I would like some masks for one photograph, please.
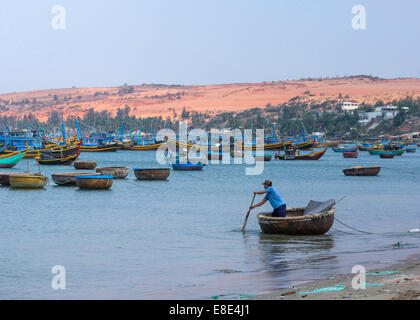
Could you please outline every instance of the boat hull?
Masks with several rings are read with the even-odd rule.
[[[305,142],[293,144],[290,147],[290,149],[305,150],[313,150],[316,144],[316,141],[314,140],[310,140]]]
[[[173,170],[184,171],[198,171],[203,169],[203,165],[201,164],[172,164],[172,168]]]
[[[354,152],[344,152],[343,155],[344,158],[358,158],[358,152],[356,151]]]
[[[398,156],[402,155],[405,151],[404,149],[393,150],[385,151],[387,150],[375,149],[368,149],[369,154],[372,155],[390,154],[392,154],[396,156]]]
[[[27,174],[23,175],[18,175],[10,176],[9,178],[10,184],[12,188],[29,189],[40,189],[45,187],[48,181],[47,177],[40,175]]]
[[[0,172],[0,184],[3,186],[10,186],[10,176],[28,175],[27,174],[27,173],[9,172]]]
[[[318,160],[326,153],[327,149],[326,149],[312,153],[304,155],[298,155],[292,156],[275,154],[274,158],[278,160]]]
[[[153,151],[157,150],[165,144],[166,143],[160,143],[160,144],[142,145],[129,145],[123,144],[121,145],[121,149],[125,150],[138,151]]]
[[[105,190],[110,189],[113,184],[113,177],[109,176],[104,176],[92,177],[86,176],[88,177],[77,176],[76,179],[76,185],[81,189],[101,189]]]
[[[100,173],[103,175],[108,175],[112,176],[116,179],[123,179],[127,177],[129,173],[129,167],[100,167],[96,169],[97,174],[98,173]]]
[[[81,146],[80,149],[81,152],[115,152],[121,147],[119,146],[115,144],[116,145],[106,146]]]
[[[134,169],[134,173],[137,179],[140,180],[167,180],[170,174],[170,169],[168,168],[157,168],[155,169]]]
[[[12,168],[20,162],[25,155],[26,154],[26,150],[24,151],[16,152],[6,155],[0,157],[0,168]]]
[[[70,165],[78,158],[79,154],[78,154],[64,158],[54,159],[47,160],[37,159],[37,162],[42,165]]]
[[[60,173],[56,174],[52,174],[52,179],[57,185],[64,186],[76,186],[76,176],[99,176],[102,174],[96,173]]]
[[[340,153],[344,153],[355,152],[359,149],[358,148],[344,149],[336,148],[332,148],[334,152]]]
[[[322,235],[328,232],[334,223],[334,215],[337,210],[333,209],[325,213],[303,216],[304,210],[303,208],[298,208],[296,209],[288,209],[285,218],[271,217],[271,213],[264,213],[257,216],[260,227],[262,232],[268,234],[298,235]]]
[[[93,161],[78,160],[74,162],[74,165],[75,169],[90,170],[92,170],[96,168],[97,164],[97,162]]]
[[[395,157],[394,154],[387,154],[384,153],[379,155],[381,157],[379,158],[388,159],[393,159]]]
[[[378,175],[381,169],[381,167],[356,167],[352,168],[344,169],[343,172],[346,176],[374,176]]]
[[[52,149],[48,151],[44,151],[40,152],[40,157],[38,157],[42,160],[47,160],[60,159],[67,158],[72,156],[77,155],[80,153],[80,142],[69,147],[59,148]]]

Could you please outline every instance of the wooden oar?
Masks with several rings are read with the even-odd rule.
[[[244,232],[246,227],[247,222],[251,209],[249,209],[246,216],[243,227],[242,228],[242,232]],[[253,204],[256,196],[255,192],[252,200],[251,205],[252,206]]]

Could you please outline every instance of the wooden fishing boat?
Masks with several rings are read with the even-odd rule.
[[[332,148],[337,147],[343,142],[340,140],[336,140],[338,141],[329,141],[321,143],[316,144],[316,147],[319,148]]]
[[[53,159],[46,160],[38,159],[35,160],[40,164],[43,165],[70,165],[78,158],[79,154],[74,155],[63,158]]]
[[[254,156],[255,161],[262,161],[267,162],[271,161],[273,156],[271,155],[265,155],[261,156]]]
[[[390,154],[392,154],[396,156],[398,156],[402,155],[405,151],[404,149],[391,150],[377,149],[368,149],[369,154],[372,155]]]
[[[61,159],[80,154],[80,147],[81,143],[79,140],[79,142],[66,146],[62,148],[53,148],[47,151],[42,151],[41,150],[39,159],[44,160]]]
[[[100,167],[96,169],[97,174],[98,173],[100,173],[103,175],[107,175],[112,176],[116,179],[123,179],[127,177],[129,173],[129,167]]]
[[[52,174],[52,179],[57,185],[64,186],[76,186],[76,177],[79,176],[99,176],[102,174],[98,173],[76,173],[72,172],[74,173],[60,173]]]
[[[76,185],[81,189],[109,189],[113,185],[113,181],[114,177],[113,176],[103,175],[100,175],[96,176],[76,176]]]
[[[32,159],[40,156],[40,151],[44,151],[48,150],[54,146],[51,146],[51,147],[40,149],[32,149],[28,150],[23,158],[24,159]],[[5,155],[9,155],[15,153],[17,150],[17,148],[13,147],[15,148],[9,148],[2,151],[0,153],[2,156]]]
[[[357,146],[359,151],[368,151],[369,148],[373,148],[374,146],[374,144],[370,144],[365,143],[361,144],[360,144]]]
[[[195,171],[202,170],[204,166],[203,164],[199,163],[195,164],[190,162],[186,163],[173,163],[172,165],[172,169],[175,170],[191,171]]]
[[[344,169],[343,172],[346,176],[374,176],[378,175],[381,169],[381,167],[367,167],[355,166],[357,167],[347,168],[349,169]]]
[[[136,144],[132,144],[120,143],[120,145],[121,149],[125,150],[138,151],[153,151],[157,150],[165,144],[165,142],[161,143],[151,144],[140,145]]]
[[[358,158],[358,152],[357,150],[353,152],[344,152],[343,155],[344,158]]]
[[[274,157],[275,159],[280,160],[318,160],[326,153],[327,149],[307,154],[301,154],[297,151],[296,153],[295,150],[286,151],[285,155],[281,155],[276,153]]]
[[[380,158],[387,159],[392,159],[394,158],[394,154],[388,153],[382,153],[378,156],[380,156]]]
[[[43,174],[37,174],[28,173],[24,174],[18,175],[13,175],[9,176],[9,178],[10,184],[12,188],[31,189],[37,189],[44,188],[46,185],[48,181],[48,177],[41,175]]]
[[[262,232],[268,234],[300,235],[322,235],[328,232],[334,223],[334,215],[336,211],[334,208],[324,213],[320,213],[309,215],[304,215],[305,208],[296,208],[292,209],[287,209],[285,218],[271,217],[272,213],[262,213],[257,215],[258,221]]]
[[[170,169],[168,168],[150,168],[148,169],[134,169],[134,173],[137,179],[140,180],[167,180],[170,174]]]
[[[92,170],[96,168],[97,164],[98,163],[94,161],[80,160],[76,160],[78,161],[74,161],[74,165],[75,169],[83,169]]]
[[[253,150],[253,151],[262,149],[267,150],[281,150],[285,148],[289,148],[292,144],[294,140],[286,140],[288,141],[284,141],[273,143],[269,143],[261,145],[246,145],[242,143],[242,151],[247,150]],[[179,142],[177,139],[176,141],[170,138],[168,138],[167,143],[171,144],[175,146],[180,149],[183,148],[189,149],[193,148],[205,150],[218,151],[220,150],[220,146],[201,146],[185,143]]]
[[[121,147],[116,143],[109,143],[111,144],[97,145],[90,146],[88,145],[81,145],[80,150],[82,152],[115,152]]]
[[[358,150],[358,148],[356,147],[350,148],[352,147],[338,147],[336,148],[332,148],[334,152],[342,153],[347,152],[354,152]]]
[[[284,141],[275,143],[267,143],[263,145],[255,145],[249,146],[251,145],[243,145],[243,151],[248,150],[252,150],[254,151],[263,149],[266,150],[278,150],[289,149],[293,142],[292,140],[286,140],[288,141]]]
[[[405,149],[407,153],[415,153],[417,149],[418,148],[414,145],[408,145]]]
[[[307,150],[313,150],[316,144],[316,140],[314,139],[312,140],[311,140],[299,143],[294,143],[289,147],[290,149]]]
[[[24,149],[26,150],[18,151],[13,153],[7,154],[9,155],[0,156],[0,168],[11,168],[18,164],[25,155],[28,150],[29,149]]]

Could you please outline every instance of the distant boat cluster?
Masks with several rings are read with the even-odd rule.
[[[12,168],[23,159],[35,159],[39,165],[69,165],[74,164],[75,169],[93,169],[97,166],[95,161],[78,161],[81,152],[115,152],[119,150],[146,151],[152,151],[166,146],[168,150],[176,150],[170,154],[167,160],[173,170],[194,171],[201,170],[212,160],[222,160],[227,156],[233,158],[244,158],[246,154],[252,153],[255,161],[288,160],[318,160],[322,158],[330,146],[334,152],[342,153],[344,158],[357,158],[362,150],[374,155],[389,159],[407,152],[416,152],[417,146],[411,141],[400,142],[384,141],[375,144],[371,143],[341,143],[341,141],[326,141],[326,133],[322,137],[316,136],[307,137],[303,129],[301,136],[283,138],[275,136],[273,127],[273,135],[264,137],[264,142],[259,144],[255,138],[243,136],[239,137],[240,143],[235,143],[235,136],[228,143],[220,137],[206,139],[204,143],[197,139],[193,141],[184,141],[179,137],[158,139],[156,135],[150,134],[124,135],[124,123],[117,134],[102,132],[92,132],[86,136],[82,134],[77,122],[77,136],[67,137],[63,119],[62,122],[62,135],[57,137],[48,137],[41,129],[13,132],[9,130],[0,133],[0,168]],[[96,169],[96,174],[80,174],[68,173],[52,175],[53,181],[59,185],[75,185],[87,189],[110,189],[113,178],[124,178],[128,175],[129,167],[103,167]],[[3,173],[1,184],[19,188],[43,188],[47,182],[47,178],[40,173],[34,174],[29,172],[29,161],[27,173],[11,174]],[[139,168],[133,170],[138,180],[164,180],[168,178],[170,171],[166,168]],[[369,168],[356,167],[344,170],[345,175],[377,175],[381,168]],[[278,151],[273,154],[254,154],[259,150]],[[192,148],[199,150],[200,157],[192,157],[190,152]]]

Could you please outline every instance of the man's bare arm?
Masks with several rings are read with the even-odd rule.
[[[257,204],[250,207],[250,210],[252,210],[256,208],[261,206],[267,202],[267,200],[265,197],[261,202],[257,203]]]

